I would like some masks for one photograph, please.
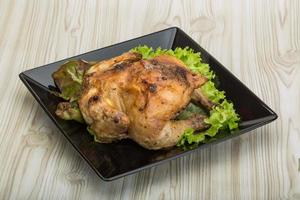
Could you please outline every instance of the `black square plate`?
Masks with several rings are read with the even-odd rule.
[[[179,28],[173,27],[134,39],[66,59],[50,64],[23,72],[19,75],[22,81],[52,120],[77,151],[103,180],[113,180],[159,164],[166,161],[180,157],[198,149],[232,138],[268,123],[276,119],[277,115],[263,102],[221,64]],[[55,112],[56,106],[61,100],[49,92],[49,88],[54,86],[51,74],[63,63],[71,59],[83,59],[89,61],[100,60],[110,58],[121,54],[139,45],[147,45],[155,48],[159,47],[167,49],[173,49],[177,47],[184,47],[188,46],[197,52],[201,52],[203,61],[209,64],[216,74],[220,82],[220,88],[226,92],[226,96],[233,102],[237,111],[241,118],[240,130],[232,134],[221,134],[218,139],[207,144],[204,144],[193,150],[184,151],[175,147],[173,149],[156,151],[146,150],[130,140],[124,140],[116,143],[108,144],[101,144],[93,142],[93,138],[87,133],[85,126],[75,122],[62,120],[55,116]]]

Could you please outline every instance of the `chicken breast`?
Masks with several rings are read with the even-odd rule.
[[[207,81],[206,78],[192,72],[179,60],[171,56],[160,56],[150,60],[142,60],[140,54],[128,52],[122,55],[99,63],[91,67],[85,74],[83,84],[83,92],[79,100],[79,107],[86,122],[87,122],[99,141],[106,143],[125,138],[131,138],[139,144],[148,149],[157,149],[170,147],[175,145],[178,141],[186,128],[190,127],[198,130],[207,127],[203,122],[203,116],[196,115],[186,120],[173,120],[176,116],[191,100],[192,93],[203,84]]]

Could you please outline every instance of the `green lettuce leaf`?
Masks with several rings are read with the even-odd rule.
[[[78,105],[77,101],[81,93],[81,89],[83,78],[84,72],[93,64],[80,60],[72,60],[74,61],[69,61],[64,64],[56,71],[52,75],[54,81],[60,92],[53,92],[53,94],[62,98],[68,102],[62,102],[58,104],[56,111],[56,115],[61,118],[65,120],[74,120],[81,123],[85,123]]]
[[[222,103],[214,107],[210,112],[210,113],[209,117],[204,120],[207,124],[211,125],[209,126],[211,127],[206,130],[199,133],[195,132],[196,131],[191,128],[187,129],[182,136],[177,144],[177,146],[181,147],[184,149],[190,149],[196,147],[201,143],[204,143],[207,138],[204,136],[209,136],[209,138],[211,138],[215,137],[217,133],[221,130],[226,130],[224,129],[231,131],[238,128],[238,123],[236,123],[240,120],[239,117],[235,111],[232,103],[230,103],[226,100],[225,99]]]
[[[215,86],[214,82],[210,81],[207,81],[202,87],[201,85],[201,90],[204,95],[208,97],[208,99],[214,103],[218,103],[222,100],[225,99],[225,92],[223,91],[218,90]]]
[[[178,147],[182,147],[184,149],[192,149],[196,147],[202,142],[205,140],[205,133],[201,133],[195,134],[195,130],[192,128],[187,128],[184,132],[181,138],[178,142],[177,145]]]
[[[159,55],[166,54],[167,50],[162,50],[160,47],[155,50],[151,47],[149,47],[145,45],[141,46],[139,46],[135,48],[131,49],[131,51],[140,53],[141,54],[143,59],[150,59],[154,58],[154,57]]]
[[[212,137],[216,135],[219,129],[224,129],[233,130],[237,128],[238,128],[238,123],[235,123],[240,120],[240,119],[234,108],[233,103],[229,103],[226,99],[222,103],[213,108],[210,112],[210,116],[204,121],[212,126],[209,129],[205,131],[206,135]]]
[[[57,71],[52,74],[54,81],[60,91],[61,92],[55,92],[56,95],[64,99],[73,102],[71,101],[75,101],[79,98],[81,91],[81,87],[83,79],[83,75],[86,70],[91,66],[91,64],[82,60],[75,60],[73,61],[69,61],[62,65]]]

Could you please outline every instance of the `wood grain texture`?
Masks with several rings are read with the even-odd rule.
[[[230,0],[180,1],[176,0],[154,1],[133,0],[125,1],[108,0],[96,1],[70,1],[0,0],[0,95],[0,199],[161,199],[300,199],[300,29],[300,0],[246,0],[240,1]],[[18,75],[21,71],[139,36],[171,26],[177,26],[183,29],[226,66],[263,100],[278,113],[279,119],[275,122],[233,140],[222,143],[170,162],[112,182],[102,182],[80,157],[48,118],[19,80]]]

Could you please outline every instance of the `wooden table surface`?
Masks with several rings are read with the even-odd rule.
[[[33,0],[23,1],[0,0],[0,128],[0,199],[146,199],[300,199],[300,0],[248,0],[238,1],[233,0],[173,1],[143,1],[139,0],[109,1],[37,1]],[[166,28],[171,26],[178,26],[189,34],[240,79],[275,111],[279,116],[277,121],[237,138],[194,153],[184,157],[112,182],[105,182],[99,179],[57,129],[18,78],[19,72],[55,61]]]

